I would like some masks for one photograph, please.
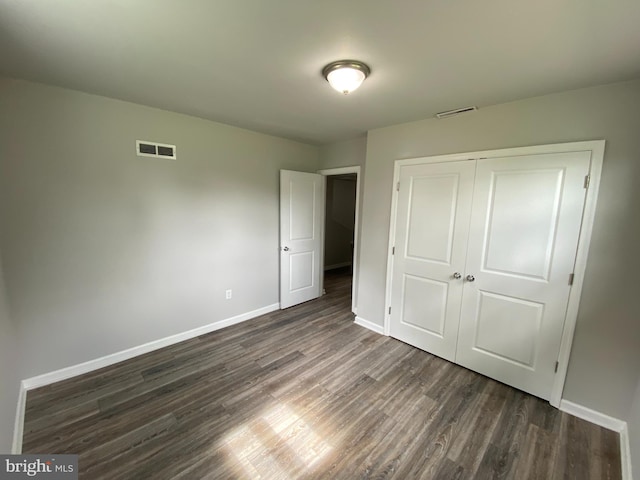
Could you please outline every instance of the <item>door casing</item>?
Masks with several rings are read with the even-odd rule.
[[[354,231],[354,248],[352,262],[352,312],[357,316],[357,297],[358,271],[359,233],[359,212],[360,200],[361,170],[361,166],[349,166],[330,169],[324,169],[317,172],[325,177],[335,175],[340,175],[353,173],[356,174],[356,189]],[[322,249],[324,254],[325,237],[324,239],[325,232],[323,228]]]
[[[558,369],[555,378],[549,403],[559,409],[565,382],[584,278],[597,201],[605,144],[604,140],[578,142],[522,147],[405,159],[395,161],[392,189],[392,203],[389,235],[384,322],[384,335],[390,335],[390,318],[389,309],[391,305],[393,262],[393,248],[395,244],[396,216],[398,201],[397,185],[399,181],[401,166],[492,158],[510,157],[525,155],[572,152],[590,152],[589,184],[587,189],[575,264],[573,285],[570,292],[558,359]]]

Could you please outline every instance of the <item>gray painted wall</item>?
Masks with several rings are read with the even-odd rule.
[[[8,305],[6,299],[1,260],[0,261],[0,453],[10,453],[11,450],[19,386],[19,381],[21,377],[21,363],[18,356],[17,336],[10,318]]]
[[[640,255],[638,251],[640,196],[638,181],[640,175],[640,80],[561,93],[485,108],[476,112],[443,120],[430,119],[369,131],[368,138],[362,221],[358,315],[382,326],[385,294],[386,266],[394,160],[449,153],[598,139],[607,139],[601,187],[582,298],[564,395],[566,399],[621,419],[627,418],[636,388],[640,364],[640,306],[638,272],[640,268]]]
[[[321,169],[327,169],[351,166],[359,166],[364,167],[366,159],[367,136],[363,136],[348,140],[325,145],[321,146],[319,152]]]
[[[225,125],[134,104],[33,83],[2,79],[0,85],[0,247],[5,263],[5,279],[14,322],[22,341],[25,378],[86,361],[279,302],[279,169],[315,171],[319,168],[318,148]],[[177,144],[178,160],[144,158],[135,156],[135,139]],[[224,289],[233,289],[233,300],[225,300]]]

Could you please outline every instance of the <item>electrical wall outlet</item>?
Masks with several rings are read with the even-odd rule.
[[[233,290],[229,289],[225,291],[225,297],[227,300],[232,298],[232,291]]]

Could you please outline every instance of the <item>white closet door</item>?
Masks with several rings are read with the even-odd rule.
[[[455,356],[463,281],[455,278],[454,273],[464,273],[466,244],[473,188],[475,161],[461,161],[445,163],[402,166],[400,173],[400,189],[398,194],[392,286],[390,329],[391,336],[453,362]]]
[[[482,160],[478,161],[468,248],[456,363],[545,399],[550,397],[570,288],[569,277],[573,271],[585,197],[584,180],[589,171],[590,152],[546,154]]]

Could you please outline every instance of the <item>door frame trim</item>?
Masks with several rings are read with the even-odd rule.
[[[359,232],[360,228],[359,217],[360,202],[361,166],[350,166],[344,167],[318,170],[317,173],[325,176],[325,197],[326,195],[326,177],[329,176],[356,173],[356,193],[355,212],[354,235],[354,248],[352,262],[353,275],[352,280],[352,312],[357,316],[357,288],[359,275],[358,262],[357,263],[359,248]],[[323,254],[322,259],[324,264],[325,229],[323,224],[322,239],[322,250]],[[325,210],[326,208],[326,197],[325,199]]]
[[[394,165],[391,212],[387,261],[384,324],[384,334],[388,336],[390,332],[390,318],[393,260],[392,250],[395,242],[396,218],[398,196],[397,185],[400,175],[400,168],[404,166],[455,161],[507,157],[549,153],[590,152],[590,180],[586,195],[574,269],[574,281],[569,295],[558,358],[558,369],[554,381],[549,402],[553,406],[559,409],[565,382],[580,302],[595,214],[605,148],[605,140],[588,141],[529,146],[412,158],[395,160]]]

